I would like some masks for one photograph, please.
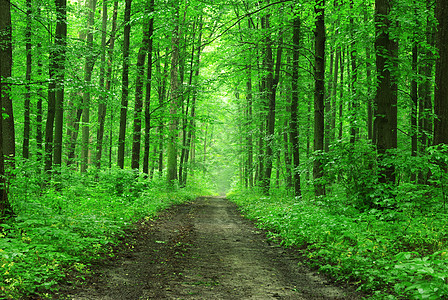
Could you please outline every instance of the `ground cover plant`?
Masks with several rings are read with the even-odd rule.
[[[113,246],[117,244],[127,228],[140,219],[156,217],[157,212],[171,205],[193,199],[206,191],[192,188],[175,189],[168,188],[163,179],[157,177],[150,181],[132,171],[116,169],[87,175],[71,174],[67,172],[62,173],[58,182],[49,182],[45,188],[41,188],[42,183],[34,177],[17,176],[10,189],[10,193],[16,216],[7,222],[0,224],[0,297],[16,299],[36,294],[42,297],[62,280],[71,280],[65,277],[69,271],[81,278],[89,273],[89,263],[107,256],[114,256]]]
[[[418,212],[414,210],[394,211],[384,211],[373,209],[362,212],[341,202],[336,196],[316,201],[312,198],[295,198],[282,195],[264,196],[256,192],[243,191],[231,194],[230,198],[239,205],[246,216],[256,221],[259,227],[270,230],[272,237],[280,238],[283,245],[298,247],[311,265],[341,281],[354,283],[361,290],[372,294],[371,298],[386,299],[440,299],[448,297],[448,270],[447,215],[438,211]]]

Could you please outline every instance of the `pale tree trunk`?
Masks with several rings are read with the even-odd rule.
[[[123,57],[122,80],[122,94],[120,116],[120,123],[118,143],[118,149],[117,164],[119,168],[124,169],[125,144],[126,133],[127,111],[128,107],[129,81],[129,57],[130,35],[131,23],[130,25],[131,4],[132,0],[126,0],[125,3],[124,25],[123,50]]]
[[[325,55],[325,23],[324,14],[325,0],[318,0],[315,7],[315,11],[317,15],[315,24],[316,28],[315,35],[315,58],[314,73],[315,81],[314,104],[314,150],[317,157],[314,159],[313,172],[313,179],[315,180],[314,187],[315,196],[317,197],[325,195],[325,185],[320,181],[323,177],[323,164],[321,160],[321,153],[324,149],[324,129],[325,123],[324,112],[324,98],[325,88],[324,84],[325,78],[325,65],[324,61]]]

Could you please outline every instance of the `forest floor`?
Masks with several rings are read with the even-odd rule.
[[[235,204],[223,198],[215,197],[202,197],[192,202],[175,206],[162,213],[154,220],[142,221],[125,239],[115,258],[103,261],[93,266],[91,274],[82,285],[63,286],[55,297],[59,299],[70,299],[74,300],[87,299],[121,300],[154,299],[358,299],[359,295],[348,288],[337,285],[304,266],[295,249],[285,249],[267,238],[264,232],[254,227],[253,223],[242,216]]]

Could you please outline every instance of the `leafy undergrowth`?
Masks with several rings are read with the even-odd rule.
[[[138,219],[154,217],[157,212],[171,205],[194,199],[205,191],[188,188],[178,189],[167,189],[162,179],[149,180],[141,178],[136,179],[135,174],[130,171],[114,170],[116,171],[99,174],[98,181],[93,180],[93,176],[88,176],[76,178],[70,177],[54,183],[55,187],[39,192],[40,188],[32,179],[20,179],[12,187],[11,194],[14,198],[13,202],[17,215],[14,219],[0,225],[0,299],[19,299],[31,296],[45,298],[46,293],[56,286],[58,282],[69,279],[66,274],[73,273],[82,278],[85,274],[89,274],[89,264],[105,256],[114,256],[113,247],[128,228]]]
[[[239,205],[246,216],[256,221],[259,226],[270,231],[273,236],[280,238],[285,246],[296,246],[303,250],[303,255],[307,258],[311,265],[341,281],[356,284],[359,289],[369,294],[371,299],[448,299],[448,247],[447,214],[426,212],[407,211],[379,211],[374,209],[364,212],[360,212],[348,206],[339,205],[332,199],[318,201],[277,196],[264,197],[253,192],[243,191],[229,195],[230,199]]]

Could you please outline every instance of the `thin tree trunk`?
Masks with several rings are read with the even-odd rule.
[[[293,22],[293,50],[292,73],[292,77],[291,86],[292,90],[291,105],[290,109],[291,113],[291,117],[289,135],[290,135],[289,139],[292,145],[293,162],[292,163],[293,177],[294,195],[297,197],[301,196],[301,187],[299,167],[300,167],[300,159],[299,126],[298,110],[299,96],[298,86],[299,70],[300,44],[300,38],[301,20],[297,15]]]
[[[30,128],[30,113],[31,87],[32,63],[32,59],[31,46],[32,48],[31,39],[31,29],[32,23],[31,19],[32,15],[32,5],[31,0],[26,0],[26,5],[27,11],[26,15],[25,42],[26,64],[26,73],[25,77],[26,83],[26,90],[24,98],[24,128],[23,141],[22,152],[23,158],[28,159],[29,157]]]
[[[152,40],[153,20],[152,16],[147,23],[145,22],[143,26],[143,39],[137,57],[137,73],[135,95],[134,117],[133,138],[132,155],[131,168],[137,170],[139,169],[140,161],[141,137],[141,124],[143,104],[143,89],[144,67],[146,55],[150,60],[148,63],[148,70],[146,87],[145,125],[145,147],[146,145],[146,137],[148,138],[147,143],[147,148],[144,149],[147,156],[148,156],[144,165],[145,173],[148,174],[149,141],[150,111],[149,113],[150,107],[151,82],[152,60]],[[153,11],[153,3],[148,3],[147,12],[149,16]]]
[[[88,0],[87,4],[88,10],[88,22],[87,39],[86,44],[87,54],[85,59],[84,72],[84,83],[86,90],[83,94],[83,103],[82,126],[82,140],[81,163],[81,173],[87,172],[88,164],[89,153],[90,135],[90,105],[91,95],[90,90],[92,78],[92,74],[94,63],[95,57],[93,53],[93,37],[94,15],[96,7],[96,0]]]
[[[325,54],[325,23],[324,14],[325,0],[318,0],[315,7],[315,11],[317,15],[315,24],[316,28],[315,37],[315,61],[314,72],[315,82],[314,105],[314,150],[317,157],[314,159],[313,174],[315,193],[316,198],[325,194],[325,185],[321,182],[323,175],[323,165],[320,152],[324,151],[324,123],[325,125],[324,110],[325,76],[325,66],[324,62]]]
[[[143,172],[148,175],[149,171],[149,164],[150,142],[151,116],[150,114],[151,94],[152,82],[153,44],[154,18],[151,18],[149,21],[148,35],[149,35],[148,45],[147,79],[146,85],[145,108],[145,126],[144,147],[143,168]],[[154,0],[150,0],[149,7],[149,12],[151,15],[154,11]],[[153,169],[151,168],[151,174]]]
[[[122,94],[120,116],[120,123],[118,143],[118,149],[117,164],[119,168],[123,169],[124,167],[125,146],[126,130],[127,117],[129,85],[129,58],[130,36],[130,32],[131,26],[130,22],[131,4],[132,0],[125,0],[124,29],[123,52],[122,84]]]
[[[179,7],[176,3],[175,14],[175,23],[171,41],[172,50],[171,61],[171,70],[170,74],[171,86],[170,111],[170,120],[167,153],[167,179],[169,185],[173,184],[173,181],[178,179],[177,176],[177,143],[178,115],[177,117],[179,102],[179,89],[178,74],[180,37],[179,36]]]

